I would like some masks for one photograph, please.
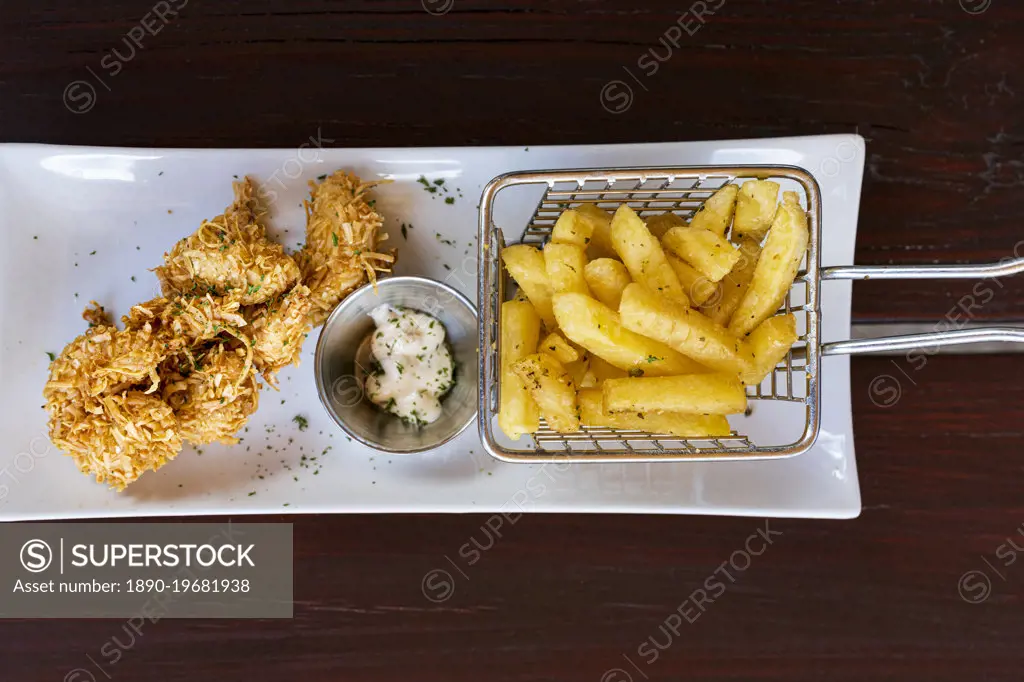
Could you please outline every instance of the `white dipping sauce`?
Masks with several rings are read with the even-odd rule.
[[[454,365],[452,356],[445,341],[446,333],[442,324],[430,315],[413,310],[383,304],[369,312],[376,325],[371,344],[371,351],[379,367],[367,377],[365,385],[367,398],[384,410],[414,424],[430,424],[441,416],[440,398],[451,388],[454,378]]]

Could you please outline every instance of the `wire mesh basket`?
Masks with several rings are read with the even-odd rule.
[[[995,265],[913,266],[853,266],[821,268],[819,260],[821,233],[821,199],[818,184],[807,170],[790,166],[744,166],[740,167],[682,167],[566,170],[509,173],[493,179],[483,191],[480,209],[480,257],[478,302],[480,307],[479,428],[486,450],[500,460],[521,462],[570,461],[591,462],[713,461],[779,458],[799,455],[812,447],[820,431],[820,370],[821,356],[931,347],[985,341],[1024,341],[1024,331],[1008,328],[965,330],[820,344],[820,282],[829,279],[902,279],[996,277],[1024,271],[1024,258]],[[731,436],[699,439],[608,428],[583,427],[576,433],[556,433],[541,420],[540,430],[513,442],[496,428],[501,376],[499,361],[501,303],[512,298],[514,284],[503,270],[500,254],[506,243],[505,229],[514,230],[519,242],[539,246],[547,242],[557,217],[565,210],[590,203],[611,212],[625,202],[643,218],[670,211],[687,221],[716,190],[729,183],[750,179],[769,179],[780,183],[782,191],[796,191],[808,215],[809,245],[802,266],[779,312],[794,313],[799,338],[787,355],[759,385],[746,387],[750,407],[744,416],[730,417]],[[802,412],[802,419],[788,419],[789,423],[802,423],[802,430],[777,434],[780,406]],[[502,195],[518,192],[512,207],[498,218],[496,206]],[[535,203],[532,213],[523,221],[522,213]]]

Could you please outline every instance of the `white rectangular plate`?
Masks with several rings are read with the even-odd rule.
[[[626,166],[780,164],[798,165],[814,173],[822,189],[822,265],[851,264],[864,162],[864,140],[849,135],[712,142],[513,148],[319,149],[318,133],[302,148],[287,150],[189,150],[0,145],[0,435],[0,520],[213,514],[522,511],[668,513],[837,518],[857,517],[861,501],[853,445],[848,357],[826,357],[822,366],[822,430],[813,450],[788,460],[723,463],[525,465],[496,462],[485,455],[475,428],[438,450],[415,456],[387,456],[348,440],[320,407],[312,374],[313,337],[306,342],[301,366],[282,371],[280,392],[266,389],[239,446],[188,447],[161,471],[148,473],[119,495],[85,477],[48,440],[41,391],[47,377],[48,359],[85,328],[80,311],[93,298],[118,317],[159,292],[152,272],[166,250],[230,203],[233,176],[253,175],[275,199],[271,234],[293,249],[303,240],[306,181],[342,167],[367,178],[393,179],[375,193],[392,242],[399,250],[398,274],[417,274],[442,280],[475,298],[477,206],[482,188],[495,175],[515,170]],[[822,338],[824,342],[849,338],[851,284],[828,281],[822,289]],[[444,190],[431,194],[418,180],[444,180]],[[306,417],[309,428],[300,431],[295,416]]]

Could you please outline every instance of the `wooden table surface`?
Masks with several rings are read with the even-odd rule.
[[[392,0],[386,2],[142,0],[4,0],[0,9],[0,139],[94,145],[292,147],[319,127],[340,146],[608,143],[860,132],[868,153],[856,257],[861,264],[996,261],[1024,248],[1024,5],[1013,0],[903,0],[899,2],[711,0],[701,2]],[[853,411],[864,511],[855,522],[772,520],[773,544],[691,623],[671,616],[765,521],[755,519],[601,516],[529,516],[503,535],[444,603],[434,604],[421,593],[421,581],[451,547],[481,536],[481,516],[268,517],[295,523],[295,618],[277,621],[162,621],[148,626],[117,663],[99,669],[89,662],[112,637],[128,642],[120,621],[11,621],[0,623],[0,680],[326,681],[345,680],[826,680],[1019,680],[1024,672],[1024,562],[1006,538],[1024,548],[1024,399],[1019,358],[1008,356],[934,356],[919,370],[882,357],[853,359]],[[964,320],[1021,320],[1022,277],[968,300],[973,282],[872,282],[855,285],[856,321],[938,321],[962,304]],[[884,374],[902,381],[899,400],[880,383]]]

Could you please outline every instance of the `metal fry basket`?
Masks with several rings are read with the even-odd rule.
[[[493,179],[483,191],[479,216],[480,389],[478,419],[483,444],[491,455],[505,461],[651,462],[744,460],[792,457],[810,449],[820,433],[820,373],[822,356],[933,348],[940,346],[992,341],[1024,341],[1024,330],[994,327],[821,344],[820,335],[820,285],[825,280],[977,278],[1004,276],[1024,271],[1024,258],[991,265],[856,266],[820,267],[821,201],[819,186],[810,172],[794,166],[715,166],[563,170],[508,173]],[[578,433],[556,433],[542,421],[538,433],[512,441],[497,428],[500,387],[500,307],[512,294],[515,286],[501,265],[500,251],[508,243],[545,244],[561,211],[589,203],[612,212],[625,202],[644,218],[670,210],[687,220],[720,186],[749,179],[770,179],[780,183],[782,191],[796,191],[807,213],[810,239],[802,267],[780,310],[796,316],[799,338],[793,348],[760,385],[746,388],[751,407],[745,416],[730,417],[731,436],[696,440],[636,431],[582,427]],[[802,429],[780,434],[777,424],[799,424],[793,412],[802,412]]]

